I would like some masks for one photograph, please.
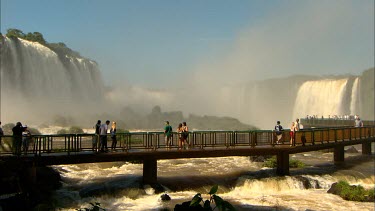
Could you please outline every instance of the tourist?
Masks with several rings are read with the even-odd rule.
[[[1,141],[2,137],[4,134],[1,124],[1,120],[0,122],[0,144],[1,146]]]
[[[355,120],[355,127],[363,127],[363,122],[359,117],[358,115],[357,118]]]
[[[17,122],[15,126],[12,128],[13,136],[13,153],[18,156],[20,155],[21,151],[22,140],[22,136],[23,128],[21,122]]]
[[[179,124],[176,131],[177,131],[178,135],[178,148],[179,150],[182,149],[183,142],[184,140],[182,136],[183,128],[182,123],[179,123]]]
[[[280,121],[277,121],[277,125],[276,125],[274,130],[275,130],[276,135],[277,139],[276,143],[279,144],[280,144],[283,134],[283,128],[280,124]]]
[[[29,146],[31,139],[31,134],[29,130],[28,131],[28,126],[26,125],[23,126],[22,139],[22,149],[25,155],[27,154]]]
[[[189,133],[187,132],[189,132],[188,127],[186,124],[186,122],[183,122],[182,125],[183,125],[182,128],[182,135],[184,147],[185,149],[185,145],[189,145],[188,141],[187,141]]]
[[[100,148],[100,151],[103,152],[108,152],[107,139],[108,126],[110,122],[108,119],[104,124],[101,125],[99,131],[100,129],[100,143],[101,141],[100,146],[101,144]]]
[[[167,149],[170,149],[171,145],[172,132],[172,128],[169,124],[169,121],[165,121],[164,133],[165,135],[165,144]]]
[[[99,137],[100,139],[100,134],[101,120],[98,120],[95,126],[94,125],[95,130],[95,134],[93,138],[92,149],[95,153],[96,152],[100,149],[100,142]]]
[[[111,145],[111,149],[113,152],[116,148],[117,143],[116,132],[117,128],[116,130],[116,122],[112,122],[112,125],[110,131],[112,143]]]
[[[302,130],[301,125],[298,118],[297,117],[295,124],[295,131],[299,131],[301,128]]]
[[[292,122],[290,129],[290,146],[293,146],[294,145],[295,133],[296,129],[295,124],[295,122]]]

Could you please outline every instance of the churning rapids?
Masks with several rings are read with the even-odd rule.
[[[283,177],[276,176],[273,170],[261,167],[261,163],[253,162],[247,157],[235,157],[219,158],[164,160],[158,161],[158,182],[166,189],[172,200],[168,202],[163,202],[159,199],[162,194],[147,186],[141,187],[142,164],[122,163],[99,163],[74,165],[54,166],[63,176],[63,187],[55,192],[55,198],[62,210],[74,210],[81,207],[89,207],[89,202],[98,202],[108,210],[159,210],[165,208],[173,209],[175,204],[190,200],[197,193],[207,193],[214,184],[220,185],[218,195],[232,203],[239,210],[348,210],[374,210],[374,203],[345,201],[338,196],[327,193],[332,183],[341,180],[345,180],[352,184],[359,184],[367,188],[374,188],[375,179],[374,172],[374,156],[361,156],[361,146],[355,146],[360,153],[346,153],[344,166],[336,167],[333,163],[333,153],[315,152],[291,155],[291,159],[299,159],[308,165],[302,169],[291,169],[291,175]],[[205,199],[209,195],[202,195]],[[371,148],[374,152],[374,143]]]

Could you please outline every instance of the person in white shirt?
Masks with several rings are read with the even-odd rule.
[[[110,122],[108,119],[105,123],[101,125],[99,130],[100,134],[101,149],[99,150],[102,152],[108,152],[107,139],[108,126]]]

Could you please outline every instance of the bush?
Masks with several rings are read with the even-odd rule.
[[[75,134],[81,134],[85,132],[79,127],[77,126],[73,126],[71,127],[70,127],[68,131],[70,132],[68,133]]]
[[[68,130],[64,129],[61,129],[57,131],[57,134],[68,134],[69,133]]]
[[[16,125],[13,123],[10,123],[3,125],[3,131],[5,135],[11,135],[13,134],[12,132],[12,128]]]
[[[38,129],[34,128],[28,128],[32,136],[33,135],[41,135],[41,133]]]
[[[339,181],[336,186],[337,190],[336,194],[346,200],[353,201],[368,202],[375,201],[374,193],[374,189],[366,190],[363,186],[359,185],[358,186],[352,185],[345,181]]]
[[[81,134],[85,132],[79,127],[77,126],[73,126],[68,129],[61,129],[57,131],[57,134]]]
[[[264,167],[272,168],[276,168],[277,166],[277,160],[275,156],[274,157],[267,159],[263,164]],[[298,160],[294,160],[290,159],[289,162],[289,167],[292,168],[301,168],[305,167],[305,164],[302,162]]]

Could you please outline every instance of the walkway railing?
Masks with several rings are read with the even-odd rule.
[[[28,149],[22,149],[22,143],[17,142],[12,136],[1,136],[0,155],[4,156],[9,155],[41,155],[47,153],[72,153],[93,151],[96,146],[93,146],[94,141],[99,142],[98,137],[93,134],[64,134],[60,135],[33,135],[28,145]],[[274,131],[266,130],[257,130],[255,131],[196,131],[190,132],[187,141],[187,149],[201,149],[218,147],[225,148],[261,147],[290,146],[290,134],[288,130],[283,131],[282,144],[276,144],[276,135]],[[351,127],[306,129],[296,132],[293,146],[322,144],[336,142],[357,140],[371,137],[375,137],[375,126],[368,126],[359,128]],[[117,133],[117,143],[115,151],[148,150],[167,150],[164,140],[164,134],[161,132],[132,132],[130,133]],[[173,132],[171,150],[177,150],[179,135]],[[112,142],[109,134],[107,146],[110,150]]]

